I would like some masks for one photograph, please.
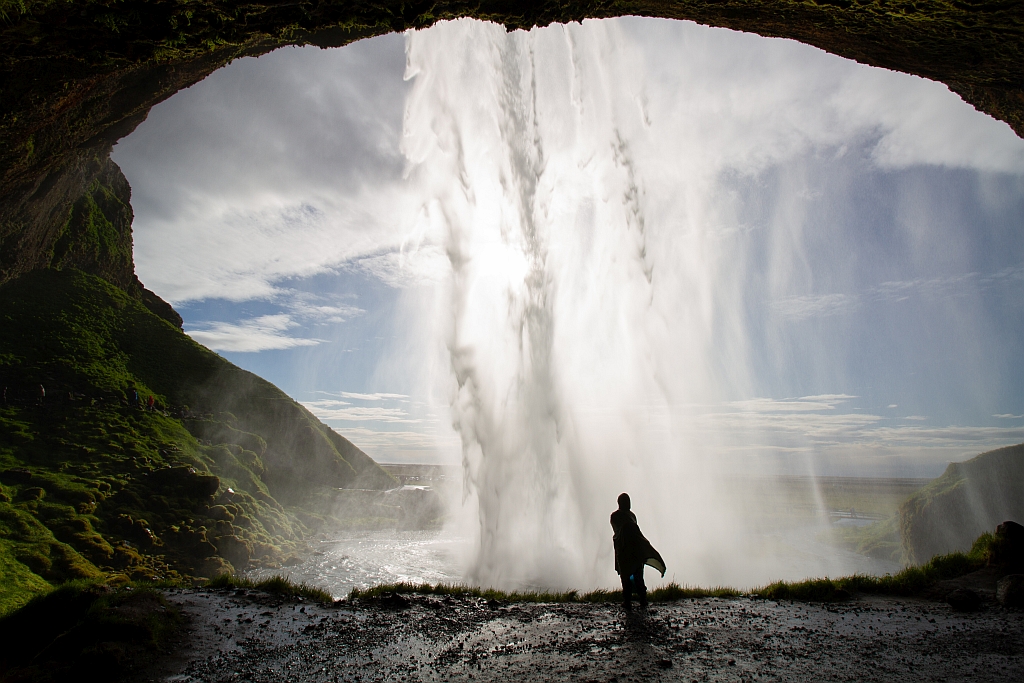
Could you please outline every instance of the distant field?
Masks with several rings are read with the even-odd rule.
[[[746,505],[766,510],[776,516],[815,516],[822,512],[833,512],[835,516],[881,519],[893,515],[901,503],[931,480],[920,478],[815,477],[807,476],[774,476],[767,477],[733,478],[729,483]],[[440,487],[460,484],[462,473],[459,466],[418,464],[381,464],[383,469],[404,484]]]
[[[819,499],[828,510],[853,510],[859,513],[887,517],[895,513],[900,505],[915,491],[926,485],[931,479],[906,478],[814,477],[773,477],[773,481],[780,495],[794,500],[803,499],[812,505]]]

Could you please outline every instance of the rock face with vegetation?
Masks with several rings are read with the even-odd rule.
[[[271,384],[239,368],[201,346],[131,293],[96,275],[72,268],[38,270],[0,287],[0,384],[6,388],[0,411],[0,488],[0,609],[5,599],[18,601],[54,582],[121,572],[136,578],[211,576],[222,571],[280,564],[296,551],[302,540],[324,523],[329,510],[317,505],[318,492],[344,487],[388,489],[396,483],[368,457]],[[145,405],[154,396],[153,410]]]
[[[297,552],[304,538],[324,523],[337,488],[388,489],[397,484],[365,454],[271,384],[235,366],[191,340],[181,329],[182,321],[173,308],[143,286],[135,275],[132,248],[130,186],[118,167],[104,154],[85,157],[75,176],[84,189],[31,240],[18,243],[34,255],[18,267],[24,272],[0,285],[0,569],[0,612],[59,582],[120,572],[134,578],[210,577],[224,571],[279,565]],[[35,204],[50,210],[55,184]]]
[[[936,555],[969,549],[979,534],[993,529],[1007,520],[1024,521],[1024,443],[983,453],[968,461],[950,464],[943,475],[910,497],[899,509],[899,529],[907,560],[921,564]]]

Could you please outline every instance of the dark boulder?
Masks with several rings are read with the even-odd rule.
[[[996,596],[999,603],[1005,607],[1020,609],[1024,608],[1024,574],[1012,574],[1004,577],[998,581],[997,585]]]
[[[998,525],[995,535],[995,540],[990,547],[990,564],[1006,565],[1012,568],[1024,568],[1024,526],[1014,521],[1006,521]]]
[[[152,472],[149,476],[149,483],[162,487],[176,489],[186,492],[189,496],[203,499],[211,497],[216,493],[220,485],[220,479],[213,475],[201,473],[190,467],[173,467]]]
[[[404,610],[410,608],[411,601],[398,593],[390,592],[377,598],[375,602],[383,608],[395,610]]]
[[[31,480],[33,475],[31,471],[23,468],[11,468],[0,472],[0,478],[9,483],[23,483]]]
[[[977,610],[981,605],[981,598],[977,593],[968,588],[957,588],[946,595],[945,601],[956,611],[969,612]]]

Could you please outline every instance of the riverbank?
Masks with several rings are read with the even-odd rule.
[[[331,605],[244,590],[170,590],[164,594],[188,623],[172,654],[132,680],[209,682],[234,681],[536,681],[559,680],[596,681],[879,680],[1016,681],[1024,675],[1024,614],[990,604],[973,613],[956,612],[944,603],[876,596],[859,597],[841,604],[799,603],[742,597],[690,599],[627,612],[615,603],[506,603],[469,596],[398,595],[340,601]]]

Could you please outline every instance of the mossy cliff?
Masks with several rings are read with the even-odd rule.
[[[0,283],[46,265],[72,205],[90,190],[99,170],[93,160],[106,158],[113,142],[131,132],[154,105],[238,57],[260,54],[286,44],[342,45],[359,38],[428,25],[440,19],[472,16],[519,28],[597,17],[636,15],[684,19],[765,35],[793,38],[852,59],[941,81],[981,110],[1008,122],[1020,135],[1024,132],[1024,4],[1018,0],[663,0],[519,0],[408,2],[398,0],[297,2],[214,0],[0,0]]]
[[[210,576],[225,570],[278,565],[298,550],[299,544],[324,521],[325,510],[316,508],[317,492],[341,487],[390,488],[395,482],[368,457],[271,384],[235,366],[195,342],[133,295],[101,278],[73,268],[38,270],[0,287],[0,383],[6,391],[0,409],[0,611],[57,582],[120,571],[134,578]]]
[[[944,474],[911,496],[899,509],[899,531],[907,561],[921,564],[936,555],[957,551],[966,551],[980,534],[991,530],[1004,521],[1024,522],[1024,443],[983,453],[965,462],[950,463]]]

